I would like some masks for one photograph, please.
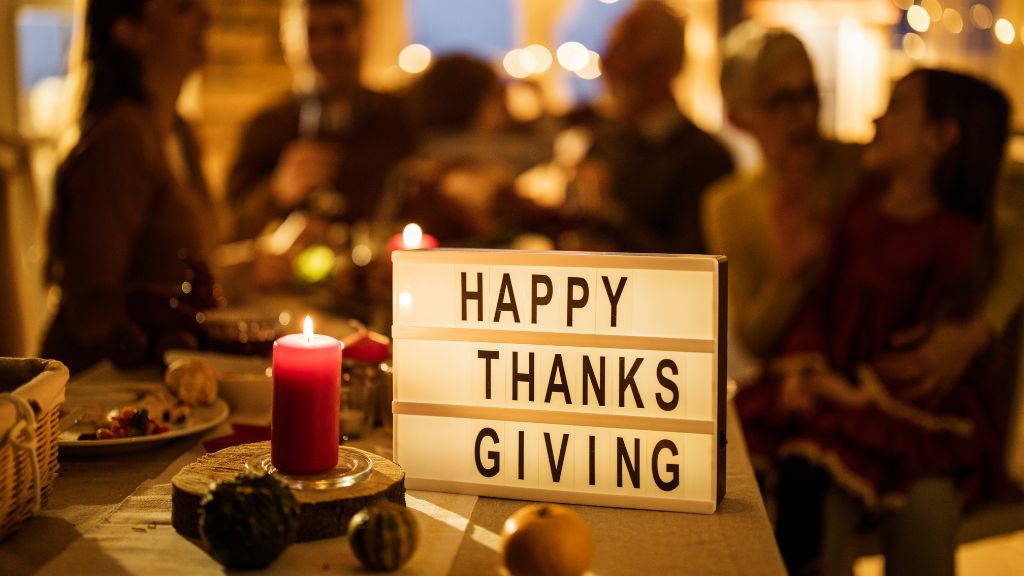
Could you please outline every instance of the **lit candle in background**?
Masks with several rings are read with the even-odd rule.
[[[389,254],[396,250],[413,250],[420,249],[437,248],[439,244],[436,238],[429,234],[424,233],[419,225],[413,223],[406,225],[401,234],[396,234],[389,240],[388,249]]]
[[[275,341],[273,349],[273,391],[271,457],[273,465],[283,472],[295,474],[313,474],[329,470],[337,466],[339,437],[340,381],[342,354],[342,344],[332,337],[313,333],[312,320],[308,315],[304,323],[304,333],[286,335]]]

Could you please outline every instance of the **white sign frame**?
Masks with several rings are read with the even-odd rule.
[[[394,459],[406,469],[406,488],[517,499],[684,512],[714,513],[725,494],[726,343],[727,259],[721,256],[439,249],[394,252],[393,313],[393,341],[395,349],[393,419]],[[709,382],[697,384],[709,386],[710,417],[690,418],[624,413],[592,412],[575,408],[556,410],[428,401],[418,397],[410,402],[403,390],[403,382],[414,378],[413,370],[430,373],[429,365],[403,364],[404,348],[425,342],[476,343],[540,347],[572,347],[626,354],[638,350],[710,356]],[[448,289],[466,289],[454,285],[428,288],[410,283],[411,270],[425,270],[421,265],[485,267],[492,270],[525,267],[549,270],[561,268],[630,271],[711,272],[710,295],[701,301],[710,304],[710,317],[701,316],[702,325],[711,323],[704,337],[688,338],[602,333],[599,327],[588,333],[568,332],[566,327],[540,331],[522,327],[455,327],[430,319],[418,320],[407,312],[411,291],[421,289],[436,296]],[[710,438],[699,443],[699,456],[711,477],[698,479],[706,489],[700,498],[682,498],[633,493],[621,489],[622,466],[619,462],[619,491],[612,494],[505,485],[501,483],[422,477],[419,464],[430,457],[430,443],[404,450],[399,440],[403,424],[423,426],[423,418],[437,419],[430,422],[492,421],[518,426],[547,425],[563,430],[581,427],[639,434],[649,432]],[[591,482],[593,482],[594,440],[590,440]],[[478,435],[475,457],[480,468],[480,439]],[[617,331],[614,320],[604,331]],[[548,437],[548,459],[554,454]],[[524,449],[520,447],[520,479]],[[707,310],[694,310],[695,315],[706,314]],[[634,463],[640,468],[641,458],[638,454]],[[657,451],[652,462],[657,469]],[[439,452],[450,448],[438,445]],[[443,380],[438,367],[433,370]],[[614,295],[609,284],[608,297]],[[566,293],[573,298],[571,286]]]

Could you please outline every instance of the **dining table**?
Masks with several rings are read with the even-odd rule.
[[[233,424],[270,425],[270,408],[266,400],[248,402],[244,396],[234,398],[229,419],[205,431],[161,442],[152,441],[122,452],[62,450],[59,458],[60,472],[40,513],[0,544],[0,574],[140,574],[222,574],[228,571],[206,552],[201,542],[176,533],[171,521],[172,477],[206,453],[202,440],[229,435]],[[696,514],[567,504],[589,525],[593,542],[592,575],[664,574],[777,575],[786,574],[732,404],[727,413],[726,492],[715,514]],[[416,553],[397,574],[436,575],[470,575],[507,574],[501,561],[502,527],[508,517],[529,502],[471,495],[408,490],[404,499],[418,521],[420,535]],[[344,536],[293,544],[263,572],[270,574],[335,574],[364,573]],[[158,368],[123,371],[106,362],[72,377],[68,393],[87,386],[160,381],[162,376]],[[393,455],[390,426],[378,426],[347,444],[389,458]]]

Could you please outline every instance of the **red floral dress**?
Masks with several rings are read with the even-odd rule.
[[[912,483],[923,476],[940,474],[955,478],[968,493],[988,492],[998,482],[1001,459],[999,424],[993,420],[991,397],[982,366],[973,365],[947,395],[912,401],[902,393],[921,383],[889,377],[878,360],[884,353],[894,351],[893,335],[926,324],[947,312],[944,308],[964,285],[979,251],[982,227],[966,217],[941,209],[914,221],[901,220],[883,213],[879,206],[881,190],[867,188],[856,194],[845,212],[823,282],[796,321],[778,365],[792,367],[814,352],[872,399],[865,407],[852,408],[820,401],[809,414],[788,413],[777,408],[782,378],[778,370],[766,372],[754,385],[742,388],[736,402],[752,455],[763,460],[785,455],[799,454],[826,467],[836,482],[858,496],[870,507],[900,507]]]

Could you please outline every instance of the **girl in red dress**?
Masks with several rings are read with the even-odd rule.
[[[883,522],[887,573],[953,573],[959,498],[993,491],[1001,478],[1000,424],[994,416],[983,367],[974,365],[959,382],[941,389],[930,382],[904,377],[885,360],[887,355],[926,337],[933,321],[971,315],[983,295],[992,261],[991,223],[995,184],[1006,140],[1009,112],[1005,95],[978,79],[947,71],[923,69],[912,72],[896,84],[887,112],[878,120],[875,139],[865,152],[865,165],[880,176],[855,193],[843,214],[822,285],[797,321],[785,350],[759,384],[737,398],[740,411],[754,452],[803,456],[827,469],[835,485],[825,500],[824,573],[850,573],[855,552],[848,546],[859,525],[868,520]]]

